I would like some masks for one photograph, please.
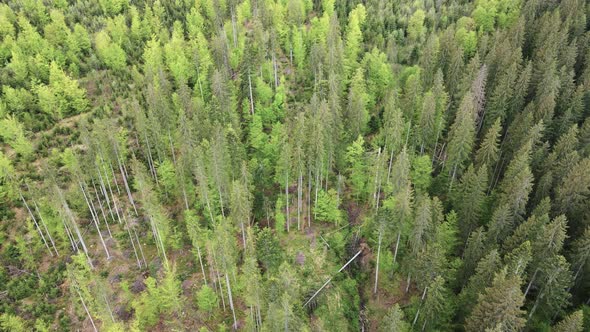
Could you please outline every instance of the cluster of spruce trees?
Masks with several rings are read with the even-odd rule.
[[[0,331],[403,331],[546,331],[581,332],[590,327],[590,4],[583,0],[144,0],[18,0],[0,5]]]

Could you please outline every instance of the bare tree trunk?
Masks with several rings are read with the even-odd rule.
[[[393,261],[394,264],[396,262],[397,252],[398,254],[398,249],[400,241],[401,231],[398,231],[398,233],[396,243],[394,254]]]
[[[289,192],[288,188],[289,172],[287,171],[285,183],[285,187],[286,203],[286,220],[287,232],[289,232],[290,228],[290,219],[289,200]]]
[[[79,185],[91,214],[93,220],[102,245],[104,249],[107,256],[107,260],[111,258],[110,254],[107,247],[98,224],[97,216],[93,213],[95,213],[90,203],[83,186],[81,182],[79,182]]]
[[[302,176],[301,167],[299,170],[298,186],[297,191],[298,189],[298,208],[297,212],[298,224],[298,230],[301,230],[301,219],[302,199]]]
[[[206,275],[202,259],[201,250],[200,252],[200,247],[197,243],[196,248],[197,246],[197,252],[200,265],[203,276],[204,281],[205,285],[209,284],[207,282]]]
[[[101,193],[105,199],[106,201],[109,212],[112,219],[114,221],[116,220],[114,216],[110,202],[109,196],[105,186],[103,177],[99,167],[97,165],[97,170],[99,177],[99,185]]]
[[[141,269],[142,265],[138,255],[136,246],[135,246],[133,238],[131,234],[130,227],[130,226],[127,221],[125,217],[125,227],[127,231],[132,247],[135,255],[138,267],[139,268]]]
[[[41,229],[39,226],[35,217],[25,200],[21,193],[19,192],[20,197],[26,208],[29,213],[30,216],[42,240],[42,241],[48,250],[51,256],[53,257],[53,254],[50,247],[49,246]]]
[[[77,292],[79,296],[84,309],[85,309],[86,312],[88,317],[90,320],[92,325],[95,332],[98,332],[98,330],[90,313],[82,296],[82,295],[78,289],[77,288]]]
[[[272,57],[274,72],[275,90],[279,85],[278,72],[278,68],[275,54],[273,51]]]
[[[251,115],[254,115],[254,105],[252,87],[251,76],[249,72],[248,74],[249,91],[250,103],[250,107]]]
[[[120,187],[119,188],[118,184],[113,167],[111,161],[109,161],[109,165],[111,172],[111,173],[113,177],[113,181],[116,187],[117,191],[119,195],[121,194]]]
[[[532,285],[539,270],[538,268],[537,268],[534,273],[529,283],[528,284],[526,289],[524,293],[524,297],[526,297]]]
[[[59,253],[57,249],[54,241],[47,227],[39,208],[38,207],[37,203],[33,199],[33,203],[36,211],[39,216],[41,224],[42,224],[48,237],[57,256],[59,256]]]
[[[377,294],[378,280],[379,272],[379,268],[380,254],[382,237],[382,233],[380,230],[379,234],[378,247],[377,260],[375,276],[374,293],[375,294]]]
[[[311,166],[308,171],[308,181],[307,200],[307,211],[308,227],[311,227],[311,189],[312,181],[311,170]]]
[[[120,172],[123,178],[124,183],[130,203],[131,203],[134,210],[136,216],[138,216],[139,215],[130,190],[127,179],[126,173],[123,166],[118,154],[117,155],[117,161],[119,166]]]
[[[104,209],[96,187],[94,181],[92,181],[92,182],[94,189],[96,198],[99,204],[99,207],[108,231],[110,238],[112,238],[112,235]]]
[[[141,254],[144,265],[145,266],[147,267],[147,262],[145,258],[141,243],[140,242],[137,233],[135,229],[133,229],[134,234],[139,247],[140,253]]]
[[[225,275],[226,283],[228,291],[228,295],[230,308],[232,311],[233,319],[234,323],[233,326],[234,330],[237,330],[237,324],[234,306],[233,303],[231,288],[228,275],[226,271]]]

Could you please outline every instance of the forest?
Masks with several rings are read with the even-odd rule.
[[[201,331],[341,331],[590,332],[590,2],[584,0],[10,0],[0,2],[0,331]]]

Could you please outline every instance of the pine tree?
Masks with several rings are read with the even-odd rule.
[[[454,122],[450,129],[447,153],[447,159],[445,163],[445,167],[448,171],[451,178],[451,186],[456,177],[462,173],[465,162],[471,154],[475,137],[475,115],[476,109],[473,102],[473,98],[470,93],[465,95],[462,101]]]
[[[514,275],[508,275],[505,269],[495,274],[494,279],[491,286],[485,288],[484,292],[479,295],[478,301],[471,314],[466,321],[466,331],[480,331],[483,329],[494,328],[501,324],[503,331],[520,331],[524,326],[526,321],[523,317],[525,312],[521,308],[524,302],[524,297],[520,287],[521,282],[519,277]]]
[[[569,315],[557,324],[553,326],[551,330],[555,332],[582,332],[584,328],[584,319],[582,310],[578,310]]]
[[[367,173],[366,175],[367,168],[365,159],[364,140],[362,136],[358,136],[358,139],[351,144],[347,149],[346,160],[349,166],[348,169],[349,179],[353,193],[357,200],[361,200],[365,197],[367,190]]]
[[[395,303],[397,304],[392,305],[385,316],[381,322],[380,327],[380,331],[386,332],[387,331],[393,331],[406,332],[410,331],[410,324],[405,321],[404,312],[400,308],[399,304]]]
[[[456,188],[455,206],[459,217],[462,233],[465,238],[476,228],[481,225],[478,224],[483,211],[484,205],[486,199],[487,181],[487,176],[485,166],[476,170],[471,164],[461,179],[460,182]]]
[[[444,329],[447,325],[451,317],[453,310],[453,305],[451,295],[445,286],[445,280],[440,276],[436,276],[432,281],[427,288],[426,295],[422,308],[422,313],[420,321],[422,322],[422,330],[429,329],[437,329],[439,328]]]
[[[345,51],[345,64],[346,72],[350,74],[355,71],[358,64],[358,57],[361,51],[362,41],[363,43],[361,28],[365,22],[366,14],[366,9],[362,4],[358,4],[350,13],[348,19],[348,25],[346,31],[345,42],[346,46]]]

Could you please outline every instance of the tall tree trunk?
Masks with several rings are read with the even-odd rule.
[[[95,332],[98,332],[98,330],[90,313],[82,296],[82,295],[78,289],[77,288],[77,292],[81,301],[82,305],[86,312],[88,317],[90,320],[92,325]]]
[[[251,115],[254,115],[254,105],[252,87],[251,76],[249,72],[248,74],[249,92],[250,109]]]
[[[133,208],[136,216],[139,216],[137,209],[130,190],[128,183],[125,169],[123,164],[117,152],[117,160],[120,172],[123,178],[125,189],[126,189],[129,200],[132,205]],[[115,151],[117,151],[116,148]]]
[[[38,223],[34,215],[25,200],[21,193],[19,192],[20,197],[26,208],[29,213],[30,216],[44,244],[52,257],[53,257],[53,254]]]
[[[396,243],[394,252],[393,263],[395,263],[398,252],[399,242],[400,244],[401,231],[398,231]]]
[[[107,256],[107,260],[111,258],[111,257],[105,242],[100,229],[98,225],[98,217],[96,216],[92,206],[87,196],[83,186],[81,182],[79,182],[79,185],[91,214],[93,221],[100,239],[102,245],[104,249]]]
[[[290,228],[290,219],[289,200],[289,192],[288,188],[289,178],[289,173],[287,170],[285,184],[286,205],[286,222],[287,232],[289,232]]]
[[[234,306],[232,297],[232,293],[228,275],[226,271],[225,276],[225,278],[228,291],[228,295],[230,308],[232,312],[234,324],[233,325],[234,330],[237,330],[237,323]]]
[[[55,244],[55,243],[49,231],[38,206],[36,202],[36,201],[33,200],[33,203],[36,211],[39,216],[41,224],[42,224],[55,252],[57,256],[60,256]]]
[[[375,294],[377,294],[378,280],[379,272],[379,268],[380,254],[382,237],[382,233],[381,231],[379,232],[378,247],[377,260],[375,276],[374,293]]]

